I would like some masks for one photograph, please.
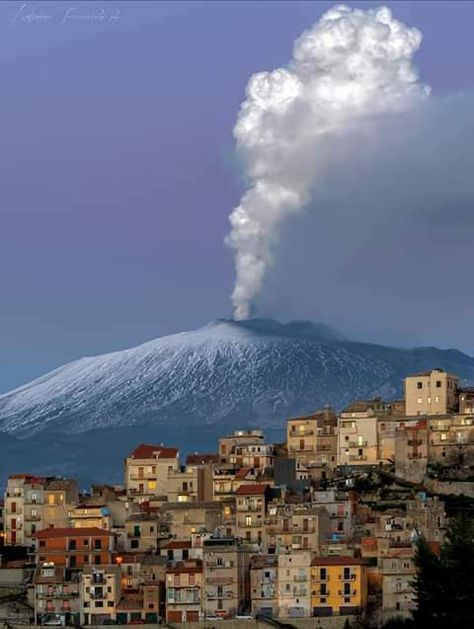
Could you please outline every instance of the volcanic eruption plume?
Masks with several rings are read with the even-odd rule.
[[[322,140],[336,134],[340,137],[344,130],[363,120],[410,109],[428,97],[429,88],[419,83],[412,59],[423,38],[417,29],[408,27],[394,19],[388,7],[365,10],[337,6],[325,13],[320,20],[296,40],[288,67],[255,74],[250,78],[234,131],[238,149],[242,155],[248,187],[239,204],[230,215],[231,231],[226,240],[235,251],[236,282],[232,295],[235,319],[244,319],[249,316],[252,305],[260,290],[272,261],[274,247],[284,220],[303,209],[310,200],[317,172],[325,163],[325,152],[322,148]]]

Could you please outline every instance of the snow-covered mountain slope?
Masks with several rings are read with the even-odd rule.
[[[327,403],[339,408],[353,399],[380,394],[390,398],[401,394],[402,379],[406,374],[429,368],[441,367],[457,374],[466,381],[474,382],[474,359],[458,351],[429,348],[406,350],[349,341],[327,326],[305,322],[282,324],[272,320],[255,319],[245,322],[219,320],[200,329],[160,338],[131,349],[94,357],[86,357],[66,365],[22,387],[0,397],[0,430],[23,438],[42,431],[60,433],[79,433],[100,428],[152,425],[167,427],[201,426],[205,424],[276,426],[289,416],[310,412]]]

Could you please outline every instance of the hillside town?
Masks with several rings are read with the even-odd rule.
[[[218,439],[217,452],[188,454],[183,461],[173,444],[134,444],[124,462],[124,486],[94,485],[87,492],[79,490],[77,480],[63,477],[39,477],[24,470],[12,470],[0,510],[0,614],[14,624],[58,625],[174,624],[200,622],[211,629],[219,621],[254,621],[287,627],[318,626],[343,627],[347,620],[368,616],[383,623],[394,617],[409,617],[417,602],[413,591],[415,543],[422,536],[436,553],[440,550],[449,516],[474,497],[474,389],[462,387],[457,377],[439,369],[408,376],[404,382],[404,400],[386,401],[380,398],[355,401],[338,413],[327,407],[307,416],[288,419],[285,443],[267,443],[262,430],[237,430]],[[311,617],[313,624],[300,624]]]

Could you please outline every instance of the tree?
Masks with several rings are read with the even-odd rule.
[[[415,561],[418,573],[414,583],[418,607],[414,615],[415,627],[435,629],[474,627],[474,522],[466,517],[460,517],[451,520],[448,525],[445,542],[438,557],[423,537],[418,540]]]

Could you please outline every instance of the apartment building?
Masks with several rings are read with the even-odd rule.
[[[168,473],[180,470],[178,449],[146,444],[141,444],[125,459],[125,484],[127,496],[138,503],[144,502],[159,496],[166,496],[168,491]]]
[[[416,424],[400,428],[396,431],[395,444],[395,476],[417,483],[421,482],[426,474],[428,461],[428,439],[429,435],[427,421],[428,420],[424,419],[416,422]]]
[[[184,502],[197,501],[199,494],[199,469],[194,466],[188,468],[183,466],[178,469],[169,469],[167,479],[167,490],[166,494],[170,502]]]
[[[252,556],[250,564],[250,583],[251,605],[251,612],[253,616],[261,615],[267,617],[276,617],[278,614],[278,591],[277,587],[278,579],[278,557],[274,554],[269,555],[256,555]]]
[[[169,520],[164,513],[137,513],[128,517],[125,523],[125,546],[128,551],[143,552],[155,552],[163,541],[168,539],[171,535]]]
[[[228,435],[219,439],[218,444],[220,462],[226,464],[230,464],[230,458],[235,455],[237,447],[246,446],[246,445],[261,446],[264,444],[264,433],[260,430],[237,430]]]
[[[198,622],[201,618],[201,601],[203,581],[203,568],[202,561],[190,559],[185,561],[169,564],[166,569],[166,622]]]
[[[42,521],[44,497],[44,487],[47,479],[27,474],[15,474],[9,476],[4,501],[5,545],[34,547],[34,534],[42,528]]]
[[[197,475],[198,490],[197,491],[197,500],[202,502],[211,501],[213,500],[213,473],[214,469],[219,462],[219,454],[189,454],[186,459],[186,471],[195,471]]]
[[[160,509],[160,513],[162,517],[166,518],[170,528],[177,539],[188,539],[197,533],[211,533],[222,525],[223,517],[223,506],[218,502],[196,502],[185,502],[165,503]]]
[[[326,465],[335,467],[337,463],[337,417],[332,409],[328,408],[314,414],[314,415],[290,419],[287,423],[287,444],[288,456],[295,459],[301,464],[307,467],[312,467]]]
[[[70,568],[79,568],[89,565],[108,564],[112,563],[112,555],[115,545],[114,535],[109,532],[96,528],[64,528],[58,529],[50,528],[35,533],[34,538],[36,542],[36,563],[40,565],[46,563],[52,563],[58,566],[64,566]]]
[[[349,491],[339,491],[332,489],[325,491],[317,491],[313,493],[313,502],[315,506],[322,507],[328,512],[330,520],[330,531],[329,536],[332,541],[346,541],[352,538],[356,522],[357,510],[357,493]]]
[[[474,388],[458,388],[459,415],[474,415]]]
[[[278,555],[278,613],[279,617],[307,617],[311,615],[311,568],[312,552],[304,550],[292,550],[288,551],[281,551]]]
[[[261,473],[273,469],[274,463],[274,446],[270,444],[244,444],[236,445],[233,452],[228,456],[229,463],[238,468],[242,467],[247,468],[252,468]]]
[[[99,528],[105,530],[111,530],[113,522],[112,521],[112,517],[108,508],[102,504],[85,503],[73,506],[69,511],[69,518],[71,526],[75,528]]]
[[[250,600],[249,581],[249,571],[251,551],[240,543],[234,538],[216,538],[212,537],[203,541],[203,551],[204,578],[202,603],[204,616],[218,616],[224,618],[230,618],[246,610]]]
[[[307,549],[305,550],[319,551],[324,541],[331,534],[331,521],[328,511],[324,508],[309,503],[285,504],[271,502],[268,507],[268,512],[265,522],[265,536],[264,540],[266,548],[271,552],[279,553],[281,551]]]
[[[241,485],[236,492],[236,536],[243,539],[248,543],[262,544],[265,530],[265,519],[267,507],[270,497],[270,488],[268,484],[263,484]]]
[[[113,565],[109,563],[102,565],[84,565],[81,576],[82,617],[81,623],[87,625],[102,625],[106,621],[116,620],[119,621],[117,609],[122,596],[121,577],[121,566]]]
[[[429,438],[428,447],[428,457],[430,463],[457,464],[462,465],[469,464],[474,458],[474,417],[470,415],[440,415],[436,417],[428,417],[428,427]]]
[[[386,557],[381,560],[382,586],[382,605],[385,618],[396,617],[403,617],[407,618],[411,616],[411,612],[416,608],[416,599],[413,587],[413,583],[416,576],[416,569],[414,561],[414,553],[413,548],[394,548],[390,549]]]
[[[457,376],[447,373],[441,369],[435,369],[406,377],[404,382],[406,413],[407,416],[425,415],[443,415],[457,411],[458,401],[457,391],[459,380]]]
[[[367,602],[367,568],[363,560],[349,556],[329,557],[316,556],[311,563],[311,611],[313,616],[354,615],[358,615],[365,609]]]
[[[375,466],[379,464],[378,429],[378,416],[370,403],[357,402],[351,405],[340,413],[339,420],[338,445],[338,460],[340,465],[357,466]]]
[[[62,528],[71,526],[69,511],[78,503],[78,490],[77,481],[72,479],[54,478],[47,478],[43,488],[43,492],[44,502],[42,510],[42,528]]]
[[[56,623],[63,625],[78,625],[80,621],[81,607],[80,574],[78,571],[46,563],[37,566],[33,577],[34,599],[34,611],[35,625]]]

